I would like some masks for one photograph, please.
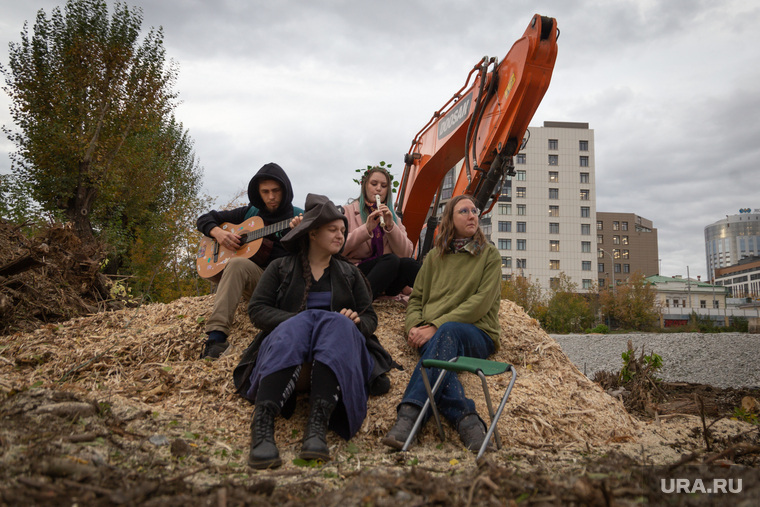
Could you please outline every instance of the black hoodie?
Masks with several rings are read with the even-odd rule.
[[[248,186],[249,205],[229,210],[218,211],[214,210],[200,216],[197,221],[197,229],[205,235],[210,237],[210,232],[213,228],[225,222],[239,224],[251,216],[259,215],[267,226],[293,217],[297,214],[303,213],[303,210],[292,205],[293,193],[291,182],[281,167],[275,163],[267,163],[251,179]],[[258,190],[260,182],[265,179],[278,181],[283,186],[283,198],[279,207],[273,212],[269,212]],[[265,237],[273,241],[273,245],[269,260],[286,255],[286,251],[282,247],[279,241],[281,237],[287,233],[289,228]]]

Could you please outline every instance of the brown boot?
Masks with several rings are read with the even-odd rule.
[[[395,425],[382,440],[382,443],[391,447],[401,450],[413,428],[416,421],[422,409],[414,404],[404,403],[399,406],[397,418]]]

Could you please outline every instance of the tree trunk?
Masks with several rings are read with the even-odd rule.
[[[93,202],[97,193],[97,189],[93,185],[88,182],[89,178],[87,174],[89,166],[88,162],[80,162],[80,175],[77,189],[73,198],[69,200],[68,206],[66,210],[66,215],[74,226],[75,231],[82,243],[88,245],[96,242],[90,219],[90,215]]]

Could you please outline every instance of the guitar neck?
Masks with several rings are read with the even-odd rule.
[[[283,221],[268,225],[260,229],[246,233],[243,237],[242,243],[252,242],[269,235],[283,230],[288,228],[292,218],[290,218]]]

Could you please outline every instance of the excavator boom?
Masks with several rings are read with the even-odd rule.
[[[464,160],[452,195],[469,194],[474,196],[476,205],[485,212],[491,208],[498,195],[504,176],[513,172],[512,157],[520,150],[526,130],[548,87],[556,58],[558,30],[555,19],[535,14],[522,37],[516,41],[501,63],[495,58],[484,57],[472,69],[464,85],[433,117],[415,137],[405,158],[405,165],[397,200],[397,211],[402,215],[410,240],[417,242],[434,198],[439,197],[443,179],[450,169]]]

